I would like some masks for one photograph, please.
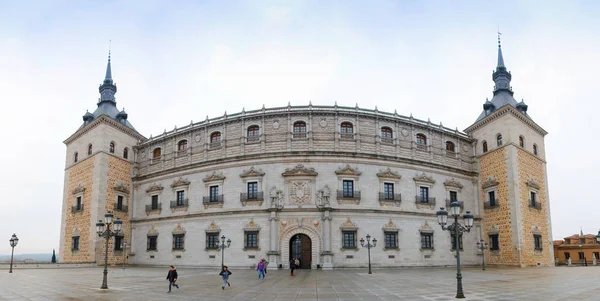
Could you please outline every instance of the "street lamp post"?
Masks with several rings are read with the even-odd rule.
[[[13,234],[11,238],[9,239],[10,245],[12,249],[11,253],[11,257],[9,273],[12,273],[13,260],[14,252],[14,248],[18,243],[19,240],[16,234]]]
[[[466,211],[464,217],[464,226],[458,223],[458,218],[461,212],[459,201],[455,201],[450,204],[450,213],[454,218],[454,222],[447,226],[448,212],[442,206],[438,212],[437,211],[438,222],[444,231],[450,231],[455,237],[455,244],[457,263],[457,291],[456,298],[465,298],[462,287],[462,277],[460,269],[460,249],[459,237],[461,233],[469,232],[473,225],[473,216],[470,211]]]
[[[111,231],[111,226],[113,223],[113,213],[109,212],[105,214],[105,221],[99,220],[96,224],[96,228],[97,232],[100,237],[104,237],[106,241],[105,252],[104,268],[103,275],[103,281],[101,289],[108,289],[107,282],[107,275],[108,249],[109,241],[110,237],[116,236],[121,230],[122,222],[120,218],[117,218],[114,222],[114,231]]]
[[[368,251],[368,274],[372,274],[371,268],[370,249],[376,247],[377,240],[374,237],[371,245],[371,237],[368,233],[366,236],[367,243],[365,245],[365,240],[361,238],[360,241],[362,247],[366,247]]]
[[[226,242],[225,239],[227,238],[223,235],[222,237],[221,235],[221,243],[219,246],[222,252],[222,257],[221,255],[222,261],[221,267],[225,266],[224,265],[224,252],[225,248],[226,248],[230,247],[231,243],[231,240],[229,239],[228,238]]]
[[[477,242],[477,249],[481,251],[483,256],[482,263],[482,270],[486,270],[485,265],[485,250],[487,249],[488,245],[489,244],[482,239],[481,240]]]

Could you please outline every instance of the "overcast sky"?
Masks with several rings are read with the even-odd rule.
[[[438,1],[134,1],[0,1],[0,72],[2,148],[1,153],[0,254],[10,253],[8,240],[14,231],[21,239],[15,253],[58,251],[64,174],[65,140],[81,125],[84,112],[95,110],[99,86],[104,76],[109,42],[112,38],[113,77],[118,86],[117,105],[125,108],[133,125],[145,136],[157,135],[168,129],[228,113],[274,106],[317,104],[355,106],[392,112],[427,120],[461,130],[474,123],[487,96],[491,99],[493,84],[491,77],[497,57],[496,31],[501,28],[505,63],[512,73],[515,98],[524,99],[534,120],[549,132],[546,143],[554,240],[578,233],[581,225],[585,233],[596,233],[600,227],[600,201],[594,189],[598,183],[598,126],[596,113],[600,112],[598,94],[600,62],[600,6],[598,1],[557,1],[541,5],[534,1]]]

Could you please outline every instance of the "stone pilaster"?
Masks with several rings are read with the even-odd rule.
[[[324,211],[322,219],[323,221],[323,251],[322,255],[323,257],[323,261],[322,270],[333,270],[333,254],[331,250],[331,222],[330,211]]]

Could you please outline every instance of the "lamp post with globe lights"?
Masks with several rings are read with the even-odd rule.
[[[221,238],[221,243],[219,246],[222,252],[222,263],[221,267],[225,266],[224,265],[224,252],[225,248],[226,248],[230,247],[231,243],[231,241],[229,238],[226,242],[225,240],[226,238],[223,234]]]
[[[460,269],[460,254],[459,245],[460,247],[459,238],[461,233],[469,232],[473,225],[473,216],[470,211],[466,211],[464,215],[464,225],[459,224],[458,219],[461,212],[460,203],[457,201],[455,201],[450,204],[450,215],[454,218],[454,222],[446,227],[448,220],[448,212],[442,206],[437,213],[438,222],[444,231],[448,231],[455,236],[455,244],[457,263],[457,291],[456,298],[465,298],[463,291],[462,284],[462,277]]]
[[[488,247],[488,243],[481,239],[481,240],[477,242],[477,249],[481,251],[483,256],[482,263],[482,270],[486,270],[485,265],[485,251]]]
[[[362,247],[366,247],[368,251],[368,274],[372,274],[371,268],[370,249],[376,247],[377,239],[373,238],[372,243],[371,245],[371,237],[368,233],[366,236],[366,243],[365,245],[365,240],[361,238],[360,241]]]
[[[109,212],[105,214],[105,221],[99,220],[96,224],[96,228],[97,232],[100,237],[104,237],[106,241],[105,252],[104,268],[103,275],[103,281],[101,289],[108,289],[107,282],[107,273],[108,251],[109,239],[117,235],[121,230],[122,222],[120,218],[117,218],[114,222],[114,230],[111,231],[111,225],[113,225],[113,213]]]
[[[12,249],[11,253],[11,257],[9,273],[12,273],[13,260],[14,252],[14,248],[18,243],[19,240],[15,233],[14,233],[10,239],[9,238],[10,245]]]

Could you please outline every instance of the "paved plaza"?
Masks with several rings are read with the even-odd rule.
[[[178,269],[180,289],[167,294],[168,284],[166,280],[167,268],[129,267],[125,269],[113,266],[109,271],[108,290],[99,290],[102,280],[102,268],[38,269],[16,269],[13,274],[0,269],[0,300],[216,300],[259,300],[263,301],[284,300],[453,300],[456,289],[455,268],[425,268],[377,269],[370,276],[365,269],[324,271],[298,270],[295,277],[289,277],[289,270],[269,270],[266,280],[258,280],[255,272],[251,270],[232,270],[233,274],[230,279],[232,286],[223,291],[217,269]],[[600,266],[585,267],[533,268],[492,268],[482,272],[480,268],[466,268],[463,273],[464,291],[468,300],[525,300],[600,300]]]

